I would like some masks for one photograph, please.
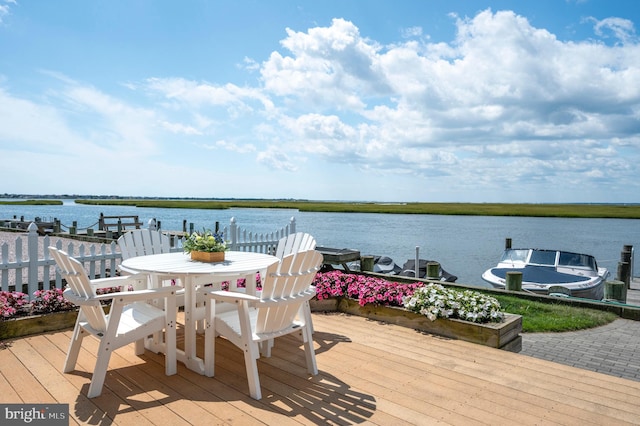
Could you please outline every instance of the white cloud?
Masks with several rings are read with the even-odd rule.
[[[632,21],[625,19],[613,17],[598,20],[594,18],[589,18],[594,24],[594,30],[597,35],[607,37],[611,34],[611,35],[619,40],[624,44],[637,41],[634,25]]]
[[[416,26],[402,29],[401,34],[403,38],[413,38],[422,36],[423,31],[422,28],[423,27]]]
[[[222,140],[220,140],[215,143],[215,146],[226,150],[235,152],[243,154],[251,153],[256,151],[256,147],[251,144],[240,145],[233,142]]]
[[[192,126],[186,125],[179,123],[173,123],[165,121],[161,121],[160,124],[162,127],[172,132],[177,134],[196,135],[201,135],[202,133],[201,131]]]
[[[629,114],[629,107],[637,110],[640,92],[640,56],[637,44],[616,49],[596,42],[562,42],[546,30],[532,27],[526,18],[507,11],[494,13],[487,10],[472,18],[456,19],[457,37],[451,44],[422,44],[415,41],[384,47],[361,37],[354,23],[335,19],[329,28],[314,28],[305,33],[290,31],[282,44],[292,53],[289,57],[274,52],[262,68],[266,89],[289,98],[298,110],[322,107],[328,114],[301,114],[297,119],[280,120],[319,155],[377,161],[383,152],[389,160],[384,167],[397,168],[398,161],[410,167],[432,161],[454,164],[459,156],[469,158],[473,145],[486,145],[488,152],[514,158],[546,155],[545,166],[549,171],[566,160],[567,151],[555,158],[546,141],[569,141],[575,153],[589,148],[584,142],[588,138],[600,138],[604,152],[615,152],[610,139],[620,137],[620,127],[636,128],[637,114]],[[631,29],[623,22],[609,20],[601,23],[600,27]],[[636,136],[634,132],[622,138]],[[545,148],[532,150],[536,145]]]
[[[257,161],[268,168],[293,172],[298,171],[298,161],[293,161],[288,154],[274,147],[272,147],[267,150],[260,152],[257,157]]]
[[[5,17],[10,14],[10,4],[16,5],[17,4],[15,0],[3,0],[4,4],[0,4],[0,24],[2,24]]]

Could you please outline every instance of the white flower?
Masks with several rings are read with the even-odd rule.
[[[412,296],[403,298],[403,304],[406,309],[425,315],[432,321],[438,318],[456,318],[476,322],[501,322],[505,315],[500,311],[499,302],[493,297],[469,290],[461,291],[446,288],[439,284],[430,283],[415,290]]]

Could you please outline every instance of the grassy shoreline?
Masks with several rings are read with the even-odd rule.
[[[336,202],[277,200],[173,200],[161,199],[137,199],[123,200],[101,199],[77,199],[75,203],[94,205],[114,205],[161,208],[206,209],[222,210],[232,208],[257,208],[294,209],[305,212],[371,213],[402,214],[466,215],[485,216],[565,217],[570,218],[599,218],[640,219],[640,205],[606,204],[519,204],[497,203],[383,203],[361,202]]]
[[[61,205],[64,203],[59,200],[40,200],[28,199],[30,200],[10,201],[0,201],[0,205]]]

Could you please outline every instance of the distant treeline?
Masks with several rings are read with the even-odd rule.
[[[640,219],[640,205],[636,204],[629,205],[615,204],[517,204],[495,203],[385,203],[363,202],[336,202],[281,200],[201,200],[132,199],[128,200],[98,199],[78,199],[74,201],[79,204],[104,205],[116,205],[161,208],[208,209],[219,210],[233,208],[263,208],[296,209],[300,211],[317,212],[364,213],[460,215],[493,216],[563,217],[578,218],[607,218]]]

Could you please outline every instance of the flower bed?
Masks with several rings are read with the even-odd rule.
[[[310,303],[313,311],[335,311],[362,316],[375,320],[387,322],[446,337],[458,339],[515,352],[521,351],[521,340],[522,320],[521,316],[502,313],[499,308],[499,303],[492,297],[473,291],[461,291],[449,289],[435,283],[394,283],[380,278],[354,274],[344,274],[340,270],[317,274],[315,281],[317,296]]]
[[[469,290],[463,291],[446,288],[440,284],[419,282],[411,283],[396,283],[380,278],[356,274],[347,274],[337,270],[324,273],[318,273],[313,281],[316,288],[316,298],[320,300],[341,297],[357,300],[360,306],[373,305],[401,307],[425,315],[431,320],[439,318],[455,318],[478,323],[501,322],[504,316],[496,299],[478,292]]]

